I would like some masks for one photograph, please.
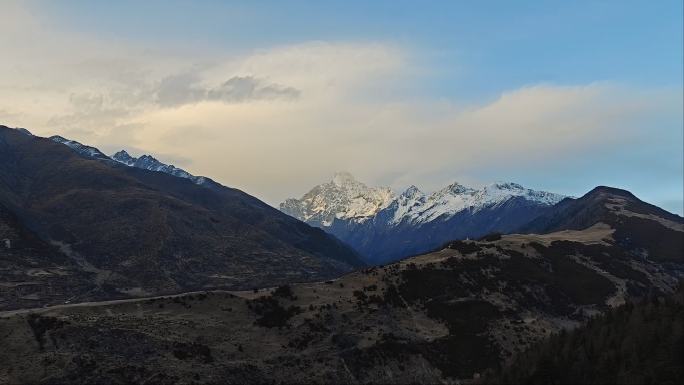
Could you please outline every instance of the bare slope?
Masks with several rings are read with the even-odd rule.
[[[481,241],[452,242],[441,250],[388,265],[351,273],[333,281],[295,285],[257,292],[216,292],[101,306],[84,306],[8,315],[0,321],[0,360],[9,364],[0,370],[0,382],[138,382],[185,383],[189,382],[384,383],[429,383],[465,381],[508,360],[554,331],[581,325],[588,317],[623,303],[625,298],[671,292],[682,275],[680,262],[664,262],[655,255],[644,257],[623,248],[615,239],[616,230],[603,222],[582,230],[563,230],[552,234],[495,236]],[[680,238],[684,231],[675,230]]]
[[[0,126],[0,202],[22,226],[31,231],[44,243],[58,247],[65,256],[85,270],[96,274],[96,284],[106,292],[140,295],[207,288],[232,288],[260,286],[333,277],[363,265],[354,251],[324,232],[286,215],[241,191],[214,184],[208,187],[196,185],[187,179],[126,166],[113,161],[88,158],[59,143]],[[86,296],[75,300],[91,299]]]

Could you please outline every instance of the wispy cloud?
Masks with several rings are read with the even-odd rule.
[[[567,178],[581,179],[588,168],[597,169],[601,162],[615,166],[600,177],[630,173],[616,159],[632,153],[634,161],[645,160],[670,174],[658,177],[681,187],[681,163],[671,157],[681,157],[681,88],[646,88],[599,82],[573,85],[539,84],[502,91],[488,101],[462,102],[428,95],[423,91],[425,64],[417,51],[386,42],[350,41],[311,41],[218,55],[214,51],[190,55],[180,51],[154,52],[127,41],[110,41],[45,27],[15,2],[12,22],[0,26],[0,40],[4,45],[4,57],[12,59],[0,61],[0,116],[7,124],[27,127],[40,136],[58,133],[105,148],[136,148],[192,160],[189,170],[246,190],[274,204],[327,178],[335,170],[345,169],[372,183],[387,183],[397,187],[416,183],[429,190],[456,178],[476,180],[496,175],[506,179],[543,173],[553,168],[565,170]],[[625,183],[650,177],[643,170],[617,180]]]
[[[260,100],[289,99],[295,99],[299,97],[300,91],[292,87],[283,86],[275,83],[271,83],[253,76],[234,76],[219,85],[209,87],[201,85],[199,77],[195,74],[185,73],[164,78],[159,83],[153,93],[158,104],[165,107],[170,107],[206,101],[219,101],[227,103],[237,103]]]

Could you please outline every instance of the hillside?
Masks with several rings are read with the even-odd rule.
[[[522,232],[544,233],[562,230],[578,230],[600,223],[609,224],[615,231],[615,242],[623,248],[644,258],[653,258],[663,262],[683,262],[684,237],[678,235],[684,228],[684,218],[642,201],[628,191],[600,185],[579,199],[565,199],[542,215],[521,228]]]
[[[28,229],[24,227],[12,213],[0,204],[0,309],[37,307],[43,304],[58,304],[77,296],[82,295],[87,298],[96,298],[108,293],[99,292],[96,282],[95,273],[84,270],[76,261],[59,252],[58,248],[45,242]]]
[[[0,126],[0,204],[22,226],[51,248],[51,252],[59,255],[92,275],[99,292],[122,295],[146,295],[212,288],[243,288],[334,277],[363,265],[354,251],[324,232],[286,215],[241,191],[212,183],[207,187],[198,185],[188,179],[129,166],[107,159],[91,158],[54,141]],[[5,283],[24,280],[5,270],[0,278]],[[65,299],[66,294],[55,293],[54,298],[44,297],[48,303]],[[74,301],[92,299],[89,291],[73,297]],[[54,274],[48,272],[32,279],[42,283]],[[39,261],[35,268],[48,268]]]
[[[597,383],[614,384],[678,384],[684,375],[684,294],[681,288],[676,294],[664,297],[651,297],[635,303],[630,302],[593,319],[586,325],[570,332],[562,331],[522,354],[503,370],[485,379],[485,383],[563,384]]]
[[[13,369],[0,372],[5,382],[113,382],[148,381],[171,383],[185,382],[388,383],[452,383],[469,381],[505,363],[552,334],[565,329],[578,327],[593,317],[634,298],[671,293],[683,276],[681,259],[665,262],[656,254],[636,253],[615,240],[616,229],[602,222],[581,230],[562,230],[544,235],[518,234],[488,237],[479,241],[455,241],[440,250],[387,265],[354,272],[332,281],[291,285],[254,292],[208,292],[114,304],[86,304],[29,312],[5,313],[0,321],[0,343],[6,347],[0,356]],[[667,218],[650,216],[648,220],[675,226],[674,235],[681,240],[684,230]],[[611,205],[607,212],[620,218],[636,213]],[[612,196],[606,196],[603,204],[610,204]]]

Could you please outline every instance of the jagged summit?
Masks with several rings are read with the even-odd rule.
[[[439,219],[444,220],[464,211],[476,212],[488,208],[497,206],[517,197],[536,204],[545,205],[552,205],[562,200],[565,196],[547,192],[528,189],[518,184],[509,182],[499,182],[490,184],[480,188],[476,188],[465,186],[457,182],[455,182],[431,194],[423,202],[410,202],[410,207],[399,206],[391,221],[396,224],[401,222],[418,223],[426,223]]]
[[[493,187],[500,189],[514,190],[518,190],[523,189],[523,188],[524,187],[519,184],[511,182],[497,182],[492,184]]]
[[[132,156],[124,150],[121,150],[113,155],[112,159],[128,166],[153,171],[162,172],[182,178],[188,179],[200,185],[206,182],[207,178],[200,176],[195,176],[180,168],[161,162],[154,157],[146,154],[136,158]]]
[[[128,164],[126,165],[132,166],[135,162],[136,158],[132,157],[129,153],[124,150],[121,150],[111,156],[113,157],[111,158],[121,163]]]
[[[519,197],[543,205],[553,205],[563,199],[563,195],[528,189],[516,183],[508,182],[496,182],[478,189],[455,182],[427,196],[413,184],[398,196],[387,187],[372,188],[358,181],[349,172],[336,172],[330,183],[325,183],[315,187],[300,199],[288,199],[280,205],[281,210],[302,220],[324,226],[330,226],[334,219],[352,219],[360,223],[386,209],[393,208],[393,215],[387,215],[390,224],[397,224],[402,222],[419,223],[427,223],[438,218],[445,219],[464,210],[476,211],[502,203],[514,197]]]
[[[58,135],[53,135],[50,139],[55,142],[63,144],[69,147],[82,156],[88,158],[109,161],[115,161],[130,167],[165,173],[178,177],[191,180],[194,184],[202,185],[210,181],[207,177],[193,175],[184,170],[169,164],[162,163],[151,155],[143,155],[138,158],[132,156],[124,150],[120,150],[110,157],[101,152],[100,150],[94,147],[85,145],[78,142]]]
[[[462,194],[475,192],[475,190],[471,188],[469,188],[457,182],[452,183],[441,190],[437,193],[445,193]]]
[[[476,188],[454,182],[432,193],[424,193],[417,187],[412,185],[398,195],[387,187],[370,187],[358,181],[349,172],[337,172],[329,182],[316,186],[299,199],[290,198],[279,206],[282,211],[312,225],[320,227],[352,245],[370,260],[384,261],[428,250],[450,240],[466,237],[478,237],[494,231],[499,232],[511,231],[531,220],[542,211],[562,200],[564,196],[548,192],[532,190],[511,182],[499,182]]]
[[[414,185],[412,185],[406,189],[401,195],[401,197],[406,198],[412,198],[424,195],[422,191],[417,187]]]
[[[335,219],[344,220],[352,220],[356,222],[363,222],[388,206],[396,198],[389,187],[369,187],[358,181],[349,172],[336,172],[330,182],[316,186],[300,199],[289,198],[279,206],[283,212],[295,217],[323,227],[332,225]]]

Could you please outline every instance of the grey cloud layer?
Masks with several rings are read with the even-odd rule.
[[[188,72],[165,77],[157,81],[140,82],[133,84],[118,84],[110,89],[101,89],[99,93],[83,92],[72,93],[68,100],[70,108],[50,117],[47,122],[49,126],[67,135],[87,135],[97,133],[101,140],[107,138],[131,141],[135,132],[141,125],[127,122],[130,118],[155,109],[173,108],[210,101],[214,101],[231,104],[270,100],[293,100],[300,97],[301,92],[297,89],[270,82],[254,76],[234,76],[215,86],[204,86],[198,73]],[[0,116],[9,115],[0,110]]]
[[[164,78],[158,85],[154,93],[156,102],[161,106],[170,107],[206,101],[220,101],[228,103],[235,103],[260,100],[287,99],[295,99],[299,97],[300,91],[292,87],[288,87],[273,83],[270,83],[252,76],[235,76],[215,87],[205,87],[201,85],[197,76],[190,74],[182,74]]]
[[[299,195],[325,178],[334,170],[347,169],[366,182],[399,186],[413,184],[429,189],[463,177],[516,180],[525,184],[535,172],[541,184],[531,186],[553,189],[545,179],[577,186],[587,182],[587,169],[595,173],[597,183],[611,183],[622,187],[657,186],[659,191],[672,191],[658,200],[682,197],[682,107],[681,85],[673,90],[612,88],[594,84],[570,86],[541,85],[501,91],[500,98],[472,105],[425,95],[425,73],[433,73],[416,53],[392,44],[361,42],[309,42],[231,54],[218,48],[188,52],[175,46],[154,53],[136,41],[110,41],[53,28],[34,16],[34,9],[21,10],[27,2],[0,2],[0,14],[9,15],[0,26],[0,45],[8,60],[0,61],[0,123],[29,128],[38,135],[59,134],[100,147],[108,145],[113,149],[137,147],[156,154],[168,154],[193,160],[187,171],[209,176],[276,204],[289,196]],[[557,191],[571,194],[583,191]]]

